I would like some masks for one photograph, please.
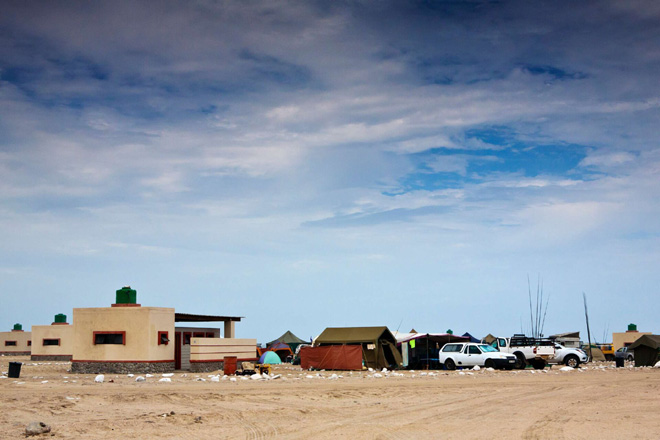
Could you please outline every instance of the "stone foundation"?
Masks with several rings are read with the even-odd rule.
[[[31,360],[34,361],[71,361],[72,359],[72,355],[31,355]]]
[[[104,373],[121,374],[135,373],[139,374],[152,373],[163,373],[175,371],[175,362],[86,362],[81,362],[73,361],[71,367],[71,373],[94,374]]]
[[[27,356],[31,355],[31,352],[29,351],[25,351],[27,352],[0,352],[0,355],[5,356]]]
[[[211,362],[190,362],[190,371],[194,373],[205,372],[210,372],[214,371],[223,370],[224,366],[224,361],[215,361]]]

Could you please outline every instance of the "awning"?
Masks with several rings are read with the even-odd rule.
[[[229,316],[203,315],[183,313],[175,313],[175,322],[230,322],[228,321],[240,322],[243,317]]]

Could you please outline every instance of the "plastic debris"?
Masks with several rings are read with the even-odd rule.
[[[95,376],[94,382],[99,383],[103,383],[105,378],[103,374],[102,374]]]

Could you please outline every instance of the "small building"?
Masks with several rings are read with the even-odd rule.
[[[628,330],[625,332],[613,333],[612,346],[613,352],[623,347],[627,347],[633,344],[639,338],[644,335],[651,335],[651,332],[638,332],[636,324],[632,323],[628,325]]]
[[[30,355],[31,351],[31,332],[24,332],[21,324],[18,323],[14,325],[12,330],[7,332],[0,332],[0,355],[11,355],[15,356],[26,355]]]
[[[116,303],[110,307],[92,308],[73,308],[73,354],[71,371],[78,373],[108,373],[163,372],[175,370],[174,345],[169,343],[174,331],[174,308],[144,307],[136,303],[136,291],[128,286],[116,291]]]
[[[70,361],[73,356],[73,348],[74,340],[73,326],[68,324],[66,315],[59,314],[54,316],[54,322],[50,325],[46,325],[32,326],[32,338],[33,342],[31,354],[31,360],[40,361]]]
[[[548,337],[551,340],[568,348],[580,348],[580,332],[578,331],[576,332],[571,332],[563,333],[552,335]]]
[[[654,366],[660,359],[660,335],[647,335],[642,336],[629,346],[628,349],[634,351],[634,361],[636,367],[645,366]]]

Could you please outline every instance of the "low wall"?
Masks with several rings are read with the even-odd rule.
[[[16,351],[18,352],[0,352],[0,355],[5,356],[28,356],[32,353],[29,351],[24,351],[20,352]]]
[[[253,361],[257,360],[256,347],[256,339],[220,338],[192,338],[190,348],[190,370],[193,372],[206,372],[219,370],[223,369],[224,362],[224,358],[228,356],[232,356],[236,357],[238,361]]]
[[[34,361],[71,361],[72,359],[72,355],[33,355],[35,354],[31,355],[31,360]]]
[[[100,362],[78,361],[73,361],[71,367],[71,373],[93,374],[104,373],[120,374],[137,373],[160,373],[171,372],[175,370],[175,361],[159,362]]]

